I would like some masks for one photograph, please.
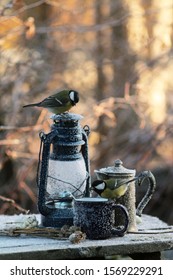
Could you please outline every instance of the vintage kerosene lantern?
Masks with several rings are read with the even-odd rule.
[[[88,152],[88,141],[87,137],[89,133],[89,126],[82,128],[79,122],[83,117],[77,114],[66,113],[59,115],[53,115],[52,118],[54,122],[51,128],[51,132],[47,134],[41,131],[40,136],[41,142],[39,160],[37,181],[38,187],[38,208],[42,216],[42,225],[48,227],[60,227],[66,224],[71,225],[73,224],[73,213],[72,204],[73,198],[78,198],[86,196],[89,196],[90,182],[90,170]]]

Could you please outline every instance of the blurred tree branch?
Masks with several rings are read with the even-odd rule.
[[[27,214],[29,213],[29,210],[24,209],[19,205],[12,199],[10,199],[0,195],[0,200],[6,203],[8,203],[13,207],[18,210],[19,210],[20,213]]]

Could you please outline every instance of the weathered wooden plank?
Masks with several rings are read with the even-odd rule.
[[[109,256],[116,255],[127,255],[145,253],[151,253],[160,252],[165,250],[169,250],[173,248],[173,233],[171,232],[164,233],[165,230],[171,230],[168,225],[157,218],[145,215],[142,216],[142,223],[138,227],[139,231],[141,229],[156,233],[145,234],[138,232],[137,234],[133,233],[126,234],[124,237],[116,237],[103,240],[85,240],[78,244],[73,244],[68,240],[58,240],[47,238],[20,236],[15,237],[5,236],[0,236],[0,259],[74,259],[97,258],[104,258],[105,255]],[[4,223],[17,220],[18,216],[0,216],[0,227],[3,229]],[[40,219],[39,214],[36,218]],[[159,229],[162,233],[158,233]]]

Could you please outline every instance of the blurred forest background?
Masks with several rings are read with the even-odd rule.
[[[0,7],[0,164],[0,214],[10,214],[24,212],[28,209],[32,212],[37,212],[37,197],[36,176],[40,141],[38,136],[41,129],[48,133],[51,124],[50,115],[46,109],[39,109],[35,108],[23,109],[22,105],[40,101],[56,89],[69,88],[76,89],[80,94],[80,103],[71,111],[85,116],[81,125],[89,124],[91,131],[89,139],[89,150],[91,165],[91,175],[94,176],[94,169],[113,165],[115,159],[120,158],[123,162],[125,167],[139,171],[150,169],[156,177],[157,185],[157,190],[144,212],[157,216],[169,223],[173,223],[173,74],[173,0],[96,0],[62,0],[0,0]],[[143,192],[138,189],[138,193]]]

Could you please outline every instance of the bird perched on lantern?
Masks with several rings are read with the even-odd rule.
[[[68,111],[79,102],[79,95],[77,91],[73,90],[63,90],[61,91],[56,93],[52,95],[51,95],[40,102],[26,105],[22,107],[42,107],[47,109],[53,113],[58,115],[64,113]]]
[[[111,199],[115,199],[119,198],[125,194],[128,188],[130,182],[134,181],[138,178],[136,177],[130,180],[122,181],[118,182],[118,181],[113,179],[105,180],[95,180],[92,184],[92,190],[93,190],[100,196],[104,198]]]

